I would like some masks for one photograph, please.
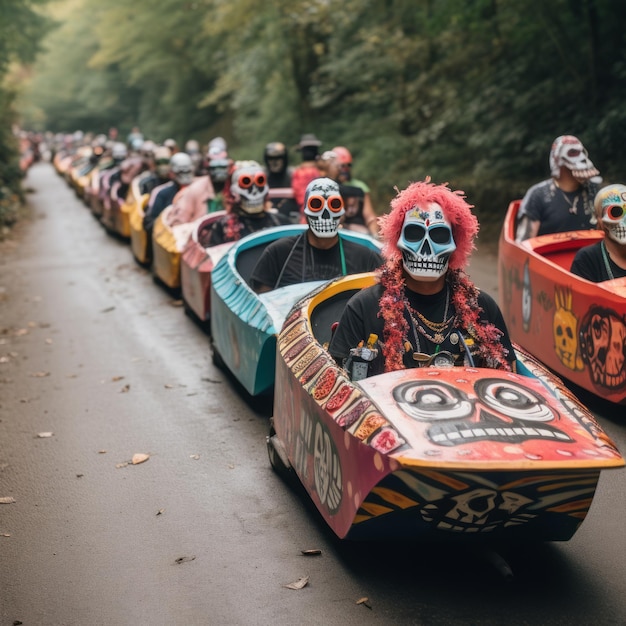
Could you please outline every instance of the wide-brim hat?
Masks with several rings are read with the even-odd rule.
[[[322,141],[321,141],[313,134],[303,134],[300,139],[300,143],[295,147],[300,150],[304,147],[313,146],[317,147],[322,145]]]

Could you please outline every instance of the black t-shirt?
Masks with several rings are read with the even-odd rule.
[[[251,285],[254,290],[264,285],[273,289],[293,284],[319,280],[330,280],[343,274],[341,255],[342,246],[345,263],[346,274],[374,271],[384,262],[380,255],[371,249],[343,238],[330,248],[325,250],[314,247],[309,243],[306,232],[301,234],[277,239],[265,249],[252,273]]]
[[[362,341],[366,341],[371,333],[377,334],[380,342],[384,342],[384,319],[379,315],[380,309],[379,301],[385,291],[380,283],[361,291],[353,296],[347,304],[329,346],[329,352],[339,362],[347,358],[351,349],[356,347]],[[435,295],[424,296],[405,288],[405,293],[411,308],[430,320],[440,322],[454,314],[454,306],[450,303],[446,312],[447,287]],[[478,304],[481,309],[480,321],[492,323],[504,333],[500,341],[508,351],[507,360],[514,361],[516,357],[500,310],[493,298],[484,292],[479,292]],[[431,355],[437,351],[437,345],[418,332],[405,307],[403,307],[409,330],[408,335],[402,339],[411,343],[411,350],[404,354],[403,360],[406,368],[416,367],[421,364],[413,358],[413,352]],[[449,352],[453,355],[461,355],[464,340],[474,358],[474,365],[478,367],[483,365],[476,356],[476,348],[467,333],[456,327],[439,346],[439,350]],[[370,366],[369,375],[380,373],[385,370],[381,352],[378,357]],[[463,359],[457,358],[456,364],[463,364]]]
[[[237,241],[243,237],[257,231],[272,227],[286,224],[287,222],[283,216],[275,212],[264,212],[256,216],[231,213],[224,216],[212,226],[208,245],[213,246],[221,244],[226,242]]]
[[[593,206],[593,201],[599,185],[588,182],[582,185],[578,190],[571,192],[565,192],[558,188],[553,179],[548,179],[532,186],[525,195],[520,206],[518,218],[526,216],[532,221],[540,221],[538,235],[594,228],[596,221]]]
[[[603,241],[596,244],[582,248],[577,252],[572,263],[571,272],[588,280],[594,282],[601,282],[626,276],[626,269],[621,268],[613,262],[609,255],[603,250],[604,246]],[[604,255],[606,253],[606,260],[612,273],[611,277],[607,271]]]

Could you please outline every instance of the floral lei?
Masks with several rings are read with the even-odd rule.
[[[241,237],[241,231],[243,226],[239,217],[236,213],[232,212],[227,215],[223,225],[224,237],[224,242],[238,241]]]
[[[507,370],[512,369],[506,358],[508,351],[501,343],[500,339],[503,333],[492,323],[485,323],[480,320],[481,310],[478,305],[479,291],[462,270],[449,270],[446,279],[450,287],[455,313],[454,323],[466,331],[475,342],[480,356],[488,367]],[[384,343],[382,349],[385,360],[385,372],[404,369],[403,358],[405,351],[404,343],[409,331],[407,320],[404,314],[405,304],[405,283],[401,259],[395,262],[388,262],[383,269],[381,275],[381,282],[384,292],[379,302],[380,314],[384,321]]]

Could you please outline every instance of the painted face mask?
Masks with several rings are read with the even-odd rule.
[[[173,155],[170,161],[170,168],[175,180],[179,185],[184,186],[189,185],[193,180],[194,175],[193,172],[193,164],[191,158],[188,154],[180,152]]]
[[[397,245],[402,254],[404,268],[410,276],[417,279],[434,281],[447,272],[449,258],[456,248],[450,224],[445,217],[443,211],[439,205],[432,202],[426,210],[416,207],[406,213],[402,230]]]
[[[256,161],[243,161],[238,164],[231,177],[231,192],[243,211],[249,214],[258,214],[263,212],[265,200],[269,189],[267,182],[267,178],[261,166]]]
[[[598,192],[595,200],[596,210],[606,231],[607,236],[619,244],[626,244],[626,185],[616,184],[605,187]]]
[[[345,210],[338,184],[330,178],[317,178],[310,182],[306,190],[304,202],[304,211],[311,231],[320,238],[330,238],[336,236],[341,218],[344,214]]]
[[[550,154],[550,164],[551,174],[554,178],[559,176],[561,166],[564,166],[571,171],[574,178],[580,182],[584,182],[600,174],[589,158],[587,151],[578,138],[570,135],[557,137],[553,143]]]

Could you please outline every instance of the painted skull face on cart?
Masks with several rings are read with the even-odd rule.
[[[598,192],[595,199],[596,211],[601,220],[602,225],[608,237],[620,244],[626,244],[626,185],[616,184],[605,187]]]
[[[447,272],[449,258],[456,249],[451,226],[445,216],[442,208],[436,203],[430,203],[427,208],[415,207],[406,213],[400,237],[397,243],[398,248],[402,254],[404,268],[410,276],[417,279],[434,281]]]
[[[230,189],[233,196],[244,212],[250,214],[257,214],[263,212],[265,200],[269,189],[267,182],[267,178],[263,169],[260,164],[254,161],[242,161],[237,163],[231,177],[231,185]]]
[[[321,238],[331,238],[336,236],[340,224],[341,218],[345,213],[344,203],[337,183],[329,178],[317,178],[310,182],[306,189],[304,203],[304,210],[310,230],[317,236]]]
[[[432,443],[443,446],[453,446],[481,441],[517,443],[533,439],[566,442],[571,440],[566,433],[548,424],[556,419],[555,412],[541,397],[526,387],[514,381],[500,378],[487,378],[477,381],[471,388],[470,383],[454,386],[436,379],[402,383],[393,390],[393,397],[403,412],[415,420],[432,423],[426,433]]]

